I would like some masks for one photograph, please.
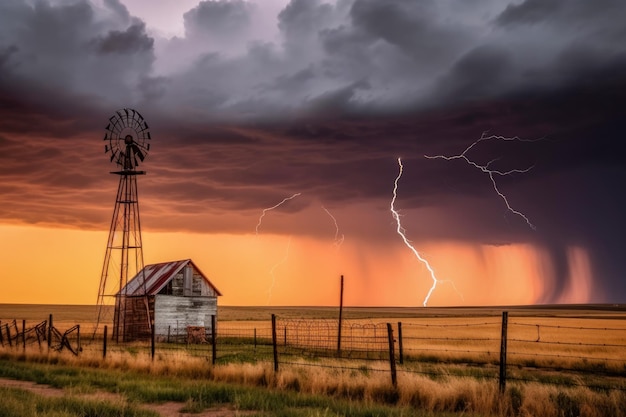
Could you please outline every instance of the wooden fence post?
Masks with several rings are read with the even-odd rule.
[[[8,324],[5,324],[6,331],[8,343],[9,343],[9,347],[12,347],[12,342],[10,333],[10,329]]]
[[[216,316],[212,314],[211,318],[211,322],[212,330],[211,334],[212,352],[212,364],[215,365],[216,361],[217,352],[216,345],[216,335],[217,331],[216,326]]]
[[[104,326],[103,345],[103,359],[105,359],[107,354],[107,337],[108,329],[107,325]]]
[[[51,342],[52,337],[53,317],[53,316],[51,313],[49,316],[48,327],[47,338],[48,345],[48,349],[49,351],[51,346],[52,340]]]
[[[387,323],[387,328],[389,348],[389,357],[391,374],[392,384],[395,389],[397,386],[397,377],[395,359],[394,346],[393,329],[391,323]]]
[[[82,351],[81,343],[80,330],[80,326],[79,324],[75,327],[77,327],[77,354]]]
[[[277,345],[276,318],[275,314],[271,314],[272,330],[272,339],[273,349],[274,371],[278,373],[278,358]]]
[[[506,385],[506,371],[507,349],[507,335],[508,315],[508,311],[503,311],[502,316],[501,339],[500,357],[499,372],[499,389],[501,393],[504,393]]]
[[[340,300],[339,311],[338,326],[337,349],[337,356],[340,357],[341,355],[341,348],[342,326],[342,320],[343,304],[344,282],[344,277],[345,276],[341,275],[340,282]]]
[[[151,323],[151,359],[153,362],[155,357],[156,339],[156,334],[154,322],[153,320]]]
[[[4,343],[2,329],[2,324],[0,320],[0,345],[3,346],[4,346]]]
[[[403,365],[403,344],[402,327],[402,323],[398,321],[398,336],[399,356],[399,363]]]
[[[22,338],[23,350],[25,353],[26,347],[26,321],[24,318],[22,321]]]

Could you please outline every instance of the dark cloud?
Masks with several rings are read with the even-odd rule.
[[[104,38],[94,40],[97,51],[103,54],[152,54],[154,40],[145,34],[145,24],[142,22],[138,22],[128,27],[125,31],[114,30],[109,32]]]
[[[197,37],[201,38],[205,37],[214,38],[218,40],[223,40],[233,36],[240,36],[242,31],[246,30],[250,24],[251,16],[255,7],[252,3],[240,0],[206,0],[200,2],[197,6],[184,14],[185,30],[187,37],[193,38]]]
[[[475,100],[496,95],[505,92],[513,86],[511,78],[515,75],[515,70],[508,52],[502,48],[491,46],[481,46],[460,57],[447,74],[438,83],[436,95],[448,101],[456,101]]]
[[[284,35],[287,42],[296,44],[302,42],[303,38],[315,37],[320,30],[332,23],[334,7],[328,3],[324,3],[320,0],[291,0],[287,6],[278,14],[278,27]]]
[[[567,249],[576,244],[588,249],[599,280],[625,294],[624,284],[610,284],[626,266],[619,251],[626,203],[623,191],[626,178],[619,139],[626,135],[622,120],[626,106],[626,35],[619,18],[626,7],[620,2],[603,2],[607,9],[582,1],[509,3],[482,1],[470,8],[461,1],[291,1],[274,19],[272,36],[256,36],[261,5],[240,1],[203,1],[185,15],[186,36],[169,39],[151,38],[145,25],[116,0],[105,0],[103,10],[84,0],[69,3],[0,1],[0,218],[6,221],[107,229],[116,182],[102,146],[103,127],[117,108],[136,107],[146,118],[152,130],[153,146],[144,167],[149,173],[139,181],[147,229],[251,233],[261,210],[298,191],[303,195],[284,208],[288,233],[319,236],[319,225],[302,218],[322,203],[334,208],[364,206],[375,221],[346,220],[347,234],[382,243],[396,238],[388,206],[400,156],[405,166],[397,201],[414,241],[443,239],[491,244],[530,243],[546,248],[554,262],[557,280],[543,301],[555,300],[568,284]],[[511,205],[527,214],[538,229],[534,231],[518,216],[508,211],[487,175],[463,161],[429,160],[424,155],[457,155],[485,133],[541,140],[529,142],[493,141],[471,149],[471,158],[502,170],[533,168],[497,179],[499,189],[509,197]]]

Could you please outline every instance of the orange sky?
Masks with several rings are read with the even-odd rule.
[[[426,270],[402,244],[359,245],[357,241],[347,239],[339,248],[329,239],[301,238],[270,234],[254,235],[171,233],[143,232],[145,264],[191,258],[223,294],[221,305],[337,305],[340,274],[345,275],[345,304],[356,306],[420,306],[432,282]],[[0,260],[5,278],[0,296],[1,303],[95,304],[107,233],[102,231],[85,231],[27,226],[1,225]],[[514,244],[499,246],[465,244],[450,242],[431,242],[420,247],[441,279],[453,281],[458,293],[450,283],[440,282],[429,300],[428,306],[530,304],[537,301],[552,281],[553,271],[549,256],[541,250],[530,245]],[[576,303],[589,301],[591,278],[589,258],[583,248],[573,247],[568,250],[572,287],[563,291],[559,302]]]

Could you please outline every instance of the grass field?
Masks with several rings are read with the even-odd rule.
[[[310,355],[280,359],[291,364],[275,375],[271,365],[271,349],[238,354],[238,344],[218,345],[220,360],[216,366],[210,366],[202,355],[195,357],[174,351],[159,351],[156,361],[151,361],[146,350],[139,354],[136,348],[117,351],[104,362],[98,352],[86,350],[78,357],[58,356],[35,350],[22,353],[17,350],[5,351],[3,360],[11,362],[16,358],[33,364],[50,363],[77,368],[94,368],[114,372],[123,369],[146,375],[242,385],[309,395],[330,397],[330,401],[348,401],[356,408],[376,404],[393,405],[400,415],[412,415],[418,409],[434,417],[460,411],[467,415],[626,416],[626,308],[622,305],[585,305],[581,306],[542,306],[471,308],[346,308],[343,313],[345,338],[351,327],[362,329],[383,328],[385,323],[392,323],[396,332],[398,322],[402,323],[405,364],[398,364],[398,387],[391,386],[388,372],[389,364],[384,362],[321,358]],[[269,328],[271,314],[278,316],[281,323],[320,322],[337,325],[338,309],[329,307],[219,307],[217,328],[234,332]],[[95,306],[17,305],[0,305],[1,323],[23,319],[32,324],[45,320],[53,314],[55,327],[68,328],[76,324],[93,325],[96,311]],[[509,311],[508,332],[508,380],[505,394],[499,394],[497,377],[502,313]],[[312,409],[304,415],[358,415]],[[391,415],[388,409],[380,414],[370,414],[363,410],[364,415]]]

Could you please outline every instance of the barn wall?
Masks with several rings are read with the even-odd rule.
[[[216,292],[198,270],[192,267],[192,265],[189,265],[179,271],[161,291],[164,294],[176,296],[193,296],[218,297]]]
[[[168,336],[168,327],[171,336],[180,336],[187,335],[187,326],[204,327],[210,334],[211,328],[211,315],[217,315],[217,297],[204,297],[198,296],[186,297],[158,294],[155,298],[154,312],[155,322],[155,333],[158,339],[162,340]]]
[[[114,323],[114,336],[118,341],[128,342],[138,340],[149,340],[151,336],[149,310],[151,310],[151,297],[118,297],[116,301]],[[119,326],[115,326],[116,322]]]

